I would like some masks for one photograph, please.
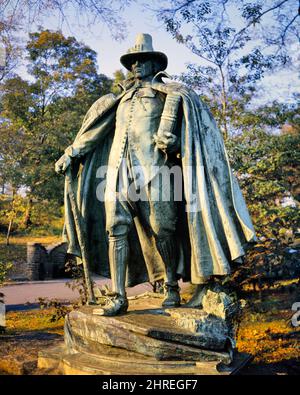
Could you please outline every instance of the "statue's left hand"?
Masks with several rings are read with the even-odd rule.
[[[175,152],[179,147],[179,141],[178,137],[174,134],[170,132],[165,132],[162,134],[157,135],[159,134],[154,135],[154,140],[158,148],[165,152],[172,153],[170,152]]]

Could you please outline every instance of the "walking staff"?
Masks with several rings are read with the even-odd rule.
[[[65,174],[66,178],[67,190],[70,200],[72,212],[75,224],[78,240],[79,245],[81,252],[81,257],[83,266],[85,286],[86,286],[88,299],[87,303],[91,305],[96,304],[96,300],[93,287],[91,278],[89,273],[88,262],[88,252],[86,244],[85,229],[82,225],[82,219],[81,214],[78,209],[72,184],[72,162],[68,167]]]

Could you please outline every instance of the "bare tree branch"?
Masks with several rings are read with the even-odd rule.
[[[281,1],[275,5],[264,10],[263,12],[259,13],[259,15],[253,19],[243,28],[237,32],[233,38],[231,45],[230,43],[230,48],[232,48],[235,44],[239,36],[240,36],[246,32],[250,27],[261,21],[262,17],[275,10],[278,9],[286,3],[290,1],[291,0],[283,0]]]

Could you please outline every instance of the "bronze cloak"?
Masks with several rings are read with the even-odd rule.
[[[208,108],[199,98],[196,93],[179,83],[154,82],[150,87],[165,94],[173,93],[180,94],[182,98],[183,112],[181,131],[181,161],[185,202],[179,206],[178,221],[176,236],[178,243],[178,277],[196,284],[201,283],[203,278],[212,275],[230,275],[230,262],[238,259],[244,255],[247,247],[256,240],[255,232],[242,194],[236,179],[230,167],[222,136]],[[89,265],[91,270],[106,277],[110,277],[108,257],[108,242],[105,226],[105,216],[104,203],[96,199],[96,189],[102,181],[97,175],[97,169],[108,164],[109,151],[113,140],[114,129],[113,124],[103,132],[99,133],[97,145],[84,156],[75,160],[72,169],[72,182],[81,216],[82,225],[85,229],[87,249],[89,253]],[[127,273],[127,287],[148,281],[152,282],[164,278],[164,265],[156,248],[154,239],[143,231],[138,218],[134,219],[135,226],[131,230],[129,235],[130,255]],[[117,97],[111,94],[103,96],[92,105],[85,117],[75,140],[82,136],[104,119],[115,114],[119,102],[125,92]],[[68,244],[68,252],[77,256],[81,256],[69,198],[66,187],[65,192],[65,218],[64,239]]]

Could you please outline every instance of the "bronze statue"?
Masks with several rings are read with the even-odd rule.
[[[164,72],[168,64],[167,55],[153,50],[151,35],[139,33],[134,47],[121,57],[121,63],[134,75],[122,85],[123,92],[117,98],[112,94],[106,95],[95,102],[86,114],[81,128],[72,144],[56,164],[56,172],[67,172],[65,200],[65,237],[69,247],[67,251],[83,260],[92,301],[94,297],[88,274],[91,268],[99,273],[112,279],[112,293],[107,300],[107,305],[100,308],[100,315],[115,315],[126,312],[128,305],[125,286],[133,286],[142,282],[164,280],[165,296],[163,307],[175,307],[181,305],[178,282],[180,278],[198,285],[197,295],[190,304],[201,306],[201,296],[207,283],[217,277],[230,274],[230,261],[237,261],[243,256],[248,245],[257,239],[242,194],[230,167],[222,137],[210,112],[194,91],[177,82],[164,83],[162,78],[170,77]]]

